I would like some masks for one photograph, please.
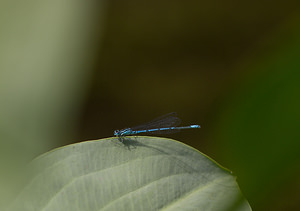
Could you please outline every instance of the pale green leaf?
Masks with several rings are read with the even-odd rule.
[[[203,210],[207,211],[214,210],[230,210],[247,211],[252,209],[241,194],[235,176],[202,153],[180,142],[168,139],[151,137],[133,137],[121,143],[117,138],[111,138],[93,141],[89,141],[71,145],[54,150],[39,157],[32,162],[31,166],[34,170],[31,178],[12,206],[12,210],[33,211],[64,211],[121,210]]]

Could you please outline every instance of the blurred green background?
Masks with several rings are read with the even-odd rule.
[[[190,130],[168,136],[192,146],[203,152],[234,172],[243,193],[254,210],[300,210],[300,182],[299,152],[300,146],[299,124],[300,114],[299,86],[300,54],[300,4],[296,1],[239,1],[235,0],[229,1],[140,1],[134,0],[120,1],[32,0],[26,1],[1,1],[0,12],[0,183],[1,206],[5,206],[14,195],[22,174],[22,167],[36,156],[54,148],[81,141],[112,136],[114,130],[142,123],[169,112],[176,111],[183,120],[182,124],[201,124],[202,130]]]

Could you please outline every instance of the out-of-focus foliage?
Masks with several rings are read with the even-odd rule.
[[[244,65],[245,69],[251,69],[252,74],[248,74],[235,87],[234,96],[227,99],[227,105],[222,114],[220,115],[221,119],[219,127],[220,129],[216,134],[216,139],[220,140],[218,147],[223,161],[230,164],[234,171],[238,172],[240,183],[251,203],[260,210],[296,210],[299,205],[298,199],[300,196],[300,165],[299,167],[300,159],[299,153],[300,145],[300,135],[299,131],[300,119],[300,87],[299,83],[300,75],[300,42],[299,17],[293,17],[281,28],[280,32],[272,40],[265,40],[265,50],[252,57],[257,61],[249,65],[249,61],[244,63],[250,66]]]
[[[20,167],[35,156],[56,145],[70,135],[69,131],[74,127],[74,121],[87,87],[87,79],[91,72],[88,66],[93,48],[90,41],[96,37],[91,36],[95,18],[95,7],[101,6],[92,1],[80,1],[72,0],[62,1],[58,0],[36,1],[32,0],[28,1],[16,0],[18,1],[1,1],[0,6],[0,100],[0,188],[0,210],[2,210],[2,203],[6,203],[13,191],[12,185],[17,185],[19,177],[13,177],[21,175]]]

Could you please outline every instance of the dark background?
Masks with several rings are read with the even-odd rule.
[[[120,1],[115,0],[97,4],[92,1],[87,1],[88,6],[77,2],[78,6],[54,4],[36,6],[34,10],[42,19],[42,30],[37,24],[22,28],[21,32],[35,28],[46,36],[41,36],[35,31],[36,37],[30,36],[22,41],[25,47],[17,43],[19,49],[29,48],[18,56],[24,59],[26,66],[15,58],[13,64],[20,64],[20,69],[15,66],[6,66],[2,72],[3,103],[2,110],[2,145],[9,149],[9,158],[15,153],[19,153],[20,161],[25,156],[28,160],[51,149],[73,143],[112,136],[114,130],[137,125],[167,113],[176,111],[182,120],[182,125],[201,124],[201,130],[187,130],[180,133],[164,136],[179,140],[199,150],[234,172],[242,192],[248,200],[253,210],[299,210],[300,184],[299,152],[300,146],[299,128],[300,106],[299,96],[300,44],[300,4],[296,1],[220,1],[141,1],[134,0]],[[18,37],[6,36],[15,43],[25,36]],[[21,10],[21,6],[14,5],[9,8],[15,12]],[[58,24],[49,25],[45,20],[52,20],[57,18]],[[39,54],[50,60],[47,64]],[[11,24],[15,24],[22,20],[17,18]],[[25,10],[32,15],[32,8]],[[44,43],[49,40],[50,44],[43,47]],[[40,19],[33,16],[32,20],[37,21]],[[40,50],[32,45],[42,46]],[[28,60],[25,55],[33,55]],[[13,45],[6,45],[8,50]]]

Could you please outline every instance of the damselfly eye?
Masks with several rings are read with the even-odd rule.
[[[119,130],[115,130],[114,133],[115,136],[118,136],[120,132]]]

